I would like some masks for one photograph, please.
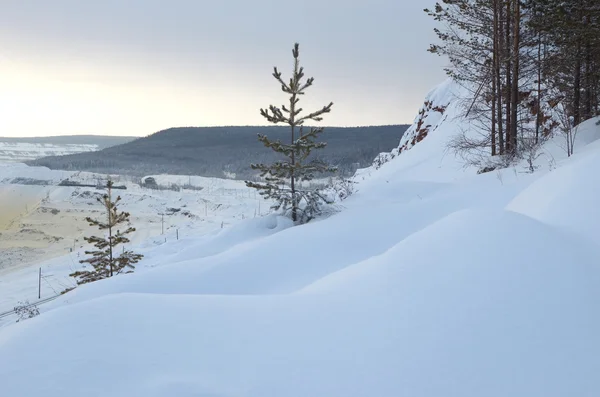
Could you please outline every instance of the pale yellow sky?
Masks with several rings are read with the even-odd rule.
[[[301,58],[308,76],[314,76],[316,81],[303,100],[303,108],[319,107],[331,101],[335,103],[332,113],[325,118],[324,125],[368,125],[410,123],[428,90],[444,79],[441,61],[425,51],[433,35],[422,5],[400,0],[379,0],[351,3],[334,0],[324,5],[316,0],[306,0],[306,7],[322,7],[319,16],[305,19],[294,31],[286,32],[286,22],[272,17],[264,6],[278,4],[269,0],[257,0],[246,10],[244,0],[225,0],[220,3],[186,0],[171,1],[133,0],[127,6],[118,1],[86,2],[71,0],[17,0],[4,5],[0,18],[0,126],[0,136],[38,136],[80,134],[129,135],[141,136],[175,126],[244,125],[266,124],[259,114],[259,108],[287,100],[270,74],[275,64],[288,77],[291,63],[290,51],[294,41],[301,43]]]

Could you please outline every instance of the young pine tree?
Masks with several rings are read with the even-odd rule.
[[[103,221],[93,219],[89,217],[85,219],[92,226],[96,226],[102,231],[106,231],[107,237],[101,237],[93,236],[83,238],[86,242],[93,244],[96,249],[92,251],[86,251],[85,254],[92,257],[80,261],[80,263],[87,263],[92,266],[93,270],[85,270],[73,272],[70,276],[77,278],[77,284],[83,284],[100,280],[106,278],[111,277],[116,274],[133,272],[134,264],[140,261],[144,256],[131,251],[123,249],[118,257],[116,247],[131,241],[125,236],[137,230],[129,225],[129,218],[130,214],[126,212],[119,212],[117,206],[121,199],[120,195],[113,202],[112,197],[112,190],[113,182],[109,180],[107,184],[107,193],[97,200],[104,206],[106,213],[106,219]],[[120,225],[124,225],[128,227],[124,230],[116,229]]]
[[[333,103],[329,103],[321,109],[308,114],[302,115],[303,109],[298,105],[300,97],[314,83],[314,78],[309,78],[303,81],[304,71],[299,62],[299,44],[296,42],[292,51],[294,62],[293,73],[288,83],[283,80],[280,72],[275,66],[273,76],[281,86],[282,91],[289,95],[289,106],[284,105],[280,108],[272,105],[267,109],[260,109],[260,114],[273,124],[287,124],[290,128],[290,144],[270,140],[267,136],[259,134],[258,138],[265,146],[283,155],[284,159],[271,164],[252,164],[250,168],[260,171],[260,176],[264,179],[264,183],[258,183],[246,181],[247,186],[257,189],[263,197],[273,199],[276,203],[271,207],[276,210],[282,209],[290,211],[293,222],[306,223],[315,217],[320,211],[321,205],[328,201],[315,189],[305,189],[298,183],[312,180],[319,173],[335,172],[337,169],[320,160],[309,157],[313,150],[325,148],[326,143],[315,141],[324,130],[323,128],[307,127],[308,131],[304,128],[305,121],[313,121],[318,122],[322,120],[322,115],[331,111]]]

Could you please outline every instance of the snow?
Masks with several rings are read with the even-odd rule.
[[[0,142],[0,162],[23,162],[49,156],[59,156],[100,150],[98,145],[88,144],[61,144],[39,143],[15,142]]]
[[[40,307],[41,316],[0,328],[0,391],[1,395],[193,397],[202,396],[406,396],[417,397],[596,396],[600,390],[600,287],[600,261],[598,195],[594,190],[600,158],[600,128],[593,119],[580,127],[573,157],[567,158],[559,149],[559,138],[547,144],[537,172],[527,174],[525,165],[478,175],[445,150],[448,140],[465,125],[451,96],[452,84],[444,83],[428,97],[446,108],[442,117],[424,114],[431,126],[425,138],[390,156],[385,164],[358,172],[359,191],[344,202],[341,213],[299,227],[276,215],[234,221],[228,228],[203,231],[157,245],[151,237],[137,246],[146,256],[135,272],[80,287]],[[235,181],[212,180],[214,191],[235,190]],[[10,285],[18,285],[33,268],[10,272]],[[231,195],[229,204],[254,198],[240,191]],[[160,205],[170,206],[179,196],[163,196]],[[53,272],[67,266],[56,263]],[[20,290],[10,290],[15,299]]]
[[[531,186],[522,192],[509,204],[508,208],[548,224],[559,227],[574,233],[580,233],[583,237],[591,240],[600,246],[600,236],[598,232],[598,221],[600,217],[600,208],[597,204],[600,200],[600,190],[597,185],[598,176],[592,173],[600,168],[600,157],[597,153],[600,149],[600,128],[596,125],[597,119],[587,121],[581,125],[577,137],[583,139],[577,143],[589,142],[588,146],[579,151],[577,145],[574,158],[557,169],[540,178]]]
[[[464,89],[454,82],[447,80],[428,94],[413,124],[404,134],[401,139],[398,148],[382,157],[387,160],[379,169],[375,167],[359,170],[356,176],[357,181],[368,180],[367,184],[369,189],[374,184],[379,185],[383,181],[391,178],[421,182],[427,181],[436,182],[449,182],[464,178],[475,171],[465,166],[464,162],[446,149],[448,142],[457,132],[469,129],[469,123],[460,117],[461,108],[460,95]],[[389,161],[399,156],[403,157],[401,161]],[[365,189],[361,182],[361,189]]]
[[[74,280],[67,276],[80,267],[79,262],[88,247],[82,238],[97,232],[85,220],[86,216],[98,217],[102,208],[95,198],[101,192],[95,188],[58,186],[60,181],[67,179],[93,185],[107,176],[81,172],[54,171],[41,167],[30,167],[17,163],[0,163],[0,272],[0,313],[12,309],[18,301],[35,301],[38,297],[38,271],[42,269],[41,297],[47,298],[75,285]],[[223,230],[225,247],[234,245],[236,241],[245,239],[248,234],[255,233],[257,238],[263,235],[249,224],[250,231],[243,233],[228,228],[244,219],[252,218],[268,232],[278,231],[277,227],[269,229],[271,218],[259,218],[269,212],[269,203],[239,181],[189,176],[155,175],[155,179],[162,185],[189,184],[202,190],[183,189],[179,191],[143,189],[127,178],[113,177],[118,185],[126,185],[128,190],[115,190],[122,198],[120,209],[131,212],[131,220],[137,231],[131,235],[132,245],[137,246],[137,250],[145,253],[157,247],[164,247],[163,253],[169,250],[182,250],[183,244],[197,245],[212,234]],[[44,181],[45,185],[25,185],[12,182],[17,179],[32,179]],[[149,260],[139,265],[139,270],[156,265]],[[209,242],[209,250],[219,247]]]

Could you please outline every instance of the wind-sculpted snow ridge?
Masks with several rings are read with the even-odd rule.
[[[600,363],[600,304],[598,254],[591,245],[523,215],[501,210],[459,210],[394,245],[387,251],[339,271],[294,294],[225,295],[115,294],[59,309],[0,332],[0,377],[5,395],[35,395],[44,391],[47,397],[88,395],[179,397],[212,396],[358,396],[387,395],[479,397],[593,395],[600,387],[600,379],[595,375]],[[228,268],[231,279],[244,275],[251,284],[271,274],[244,272],[242,265]],[[297,272],[306,264],[310,274],[316,268],[298,254],[296,259],[279,264]],[[497,243],[510,233],[516,241],[511,250]],[[21,377],[35,376],[36,382],[17,381]],[[203,275],[190,273],[200,284]]]
[[[600,218],[600,206],[593,204],[600,202],[600,190],[597,183],[598,177],[593,175],[594,170],[600,170],[600,127],[596,124],[600,118],[596,118],[582,123],[577,129],[575,154],[571,160],[555,170],[540,178],[516,197],[507,208],[515,212],[519,212],[538,220],[564,229],[574,233],[580,233],[582,238],[592,240],[600,247],[600,236],[597,223]]]

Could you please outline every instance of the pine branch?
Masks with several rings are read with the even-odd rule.
[[[320,116],[326,113],[330,113],[331,109],[333,105],[333,102],[332,102],[325,106],[321,109],[301,118],[297,120],[297,123],[300,124],[304,122],[305,120],[322,121],[323,118],[321,117]]]

